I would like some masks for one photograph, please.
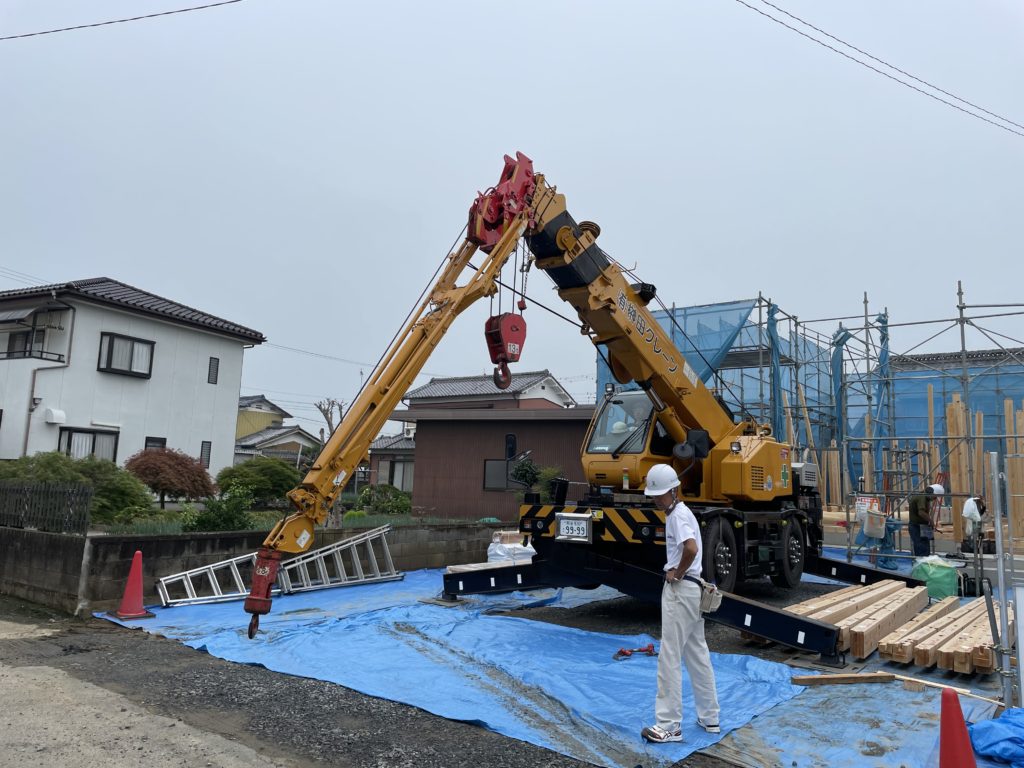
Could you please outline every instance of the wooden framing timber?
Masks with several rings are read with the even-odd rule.
[[[894,628],[910,620],[928,605],[928,598],[927,586],[916,587],[898,592],[884,609],[864,618],[850,628],[851,654],[858,659],[866,659],[878,646],[879,640]]]
[[[858,593],[822,610],[807,614],[811,618],[828,623],[837,624],[839,620],[843,619],[884,598],[898,591],[906,589],[906,583],[889,580],[885,580],[870,586],[862,593]]]
[[[946,626],[939,628],[928,637],[916,643],[913,649],[913,660],[916,665],[927,668],[937,664],[939,648],[951,640],[958,637],[966,628],[970,627],[979,616],[985,616],[985,605],[984,600],[979,598],[973,601],[962,609],[963,613],[958,616],[959,611],[949,615],[954,618]]]
[[[843,684],[880,683],[893,682],[896,678],[896,674],[883,672],[872,672],[868,673],[854,673],[819,675],[800,675],[791,677],[791,683],[795,685],[813,686]]]
[[[959,599],[955,597],[947,597],[931,606],[900,627],[893,630],[879,641],[878,646],[879,656],[884,659],[891,658],[893,646],[897,644],[901,639],[936,620],[953,612],[959,607]]]
[[[902,663],[914,661],[914,653],[916,645],[929,639],[937,632],[941,631],[966,616],[971,615],[984,605],[984,600],[975,600],[933,620],[896,640],[890,642],[888,656],[890,660]]]

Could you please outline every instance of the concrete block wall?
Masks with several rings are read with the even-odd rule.
[[[86,541],[85,537],[10,528],[0,528],[0,592],[70,613],[74,613],[77,606],[80,577]]]
[[[143,597],[145,604],[159,604],[155,584],[160,578],[253,552],[261,546],[266,532],[233,532],[152,536],[74,536],[0,527],[0,592],[72,613],[85,614],[94,610],[116,609],[123,597],[135,551],[143,552]],[[396,570],[406,571],[485,561],[493,531],[511,527],[507,524],[468,523],[426,527],[399,526],[387,534],[388,547]],[[366,529],[319,529],[313,546],[327,546],[355,535]]]

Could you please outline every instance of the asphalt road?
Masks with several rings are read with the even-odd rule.
[[[258,667],[227,662],[168,640],[96,619],[76,619],[0,595],[0,768],[84,768],[88,766],[246,766],[388,768],[580,768],[588,764],[468,724],[446,720],[409,706],[367,696],[331,683],[283,675]],[[568,609],[540,608],[516,612],[519,616],[604,632],[660,636],[658,607],[623,598]],[[719,653],[750,653],[777,660],[787,657],[785,650],[753,648],[741,640],[737,631],[708,624],[708,644]],[[783,594],[766,583],[745,586],[745,595],[783,606],[835,588],[808,584]],[[728,763],[696,753],[673,768],[724,768]]]

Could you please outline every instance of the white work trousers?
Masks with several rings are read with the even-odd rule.
[[[681,580],[673,583],[665,583],[661,597],[662,629],[661,647],[658,658],[657,682],[658,686],[655,713],[658,726],[668,731],[673,731],[681,727],[682,709],[682,663],[686,664],[695,700],[696,716],[706,723],[719,724],[719,708],[714,674],[704,631],[704,621],[700,611],[701,588],[694,582]]]

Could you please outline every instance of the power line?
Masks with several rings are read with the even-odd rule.
[[[0,37],[0,41],[11,40],[58,33],[121,23],[137,21],[159,17],[201,10],[242,2],[244,0],[222,0],[222,1],[204,5],[173,10],[132,17],[67,27]]]
[[[762,3],[776,10],[835,41],[891,69],[924,85],[982,112],[1024,130],[1024,125],[999,115],[941,88],[895,66],[839,38],[772,3],[767,0],[761,0]]]
[[[1018,136],[1024,137],[1024,133],[996,122],[935,95],[902,80],[836,48],[792,26],[762,10],[749,4],[743,0],[734,0],[738,3],[749,9],[811,41],[893,81],[932,99],[946,105],[967,115]]]

